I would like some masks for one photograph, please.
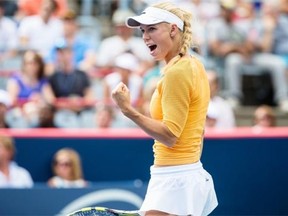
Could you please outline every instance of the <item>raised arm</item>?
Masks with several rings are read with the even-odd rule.
[[[112,97],[115,102],[121,110],[123,114],[134,122],[149,135],[153,138],[164,144],[169,147],[171,147],[176,143],[177,139],[177,138],[168,128],[164,123],[148,117],[142,114],[132,107],[131,103],[130,102],[130,94],[129,90],[125,84],[123,83],[119,83],[116,88],[112,91]]]

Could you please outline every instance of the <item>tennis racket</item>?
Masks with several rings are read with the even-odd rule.
[[[129,211],[119,210],[102,207],[87,207],[82,209],[81,209],[67,215],[68,216],[139,216],[141,215],[137,212],[139,211]]]

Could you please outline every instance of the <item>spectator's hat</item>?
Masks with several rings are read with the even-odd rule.
[[[131,16],[135,16],[135,12],[134,14],[130,9],[118,9],[113,13],[112,20],[113,24],[117,26],[118,25],[120,26],[121,25],[125,26],[126,19]]]
[[[116,56],[115,63],[115,67],[121,68],[124,69],[131,71],[135,71],[138,68],[139,64],[138,60],[133,54],[129,53],[122,53],[124,54],[120,54],[117,58]]]
[[[225,9],[228,10],[234,10],[236,8],[237,4],[235,0],[220,0],[220,6]]]

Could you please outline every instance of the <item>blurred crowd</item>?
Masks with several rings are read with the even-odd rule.
[[[150,3],[159,2],[154,0],[106,1],[106,12],[98,11],[102,1],[92,1],[96,12],[87,16],[81,9],[85,1],[67,0],[22,0],[14,1],[0,0],[0,128],[103,128],[136,127],[136,125],[122,115],[115,107],[111,100],[111,91],[121,80],[130,88],[132,104],[145,115],[149,115],[149,100],[160,77],[161,62],[155,62],[149,54],[149,50],[142,40],[140,30],[125,27],[126,17],[139,13]],[[260,106],[264,105],[288,114],[288,0],[174,0],[172,1],[193,13],[193,44],[191,44],[191,54],[200,58],[206,67],[211,89],[211,99],[207,116],[207,127],[229,128],[236,127],[235,110],[243,105],[249,96],[254,95],[251,105]],[[244,76],[250,80],[263,80],[267,78],[269,82],[260,81],[261,85],[247,92],[247,81]]]
[[[137,126],[119,112],[112,103],[110,95],[113,88],[121,81],[129,87],[131,94],[131,103],[144,114],[149,116],[149,102],[160,76],[161,62],[155,62],[149,54],[149,50],[142,41],[140,31],[125,27],[126,18],[142,11],[148,5],[156,0],[137,0],[123,1],[91,1],[98,7],[105,2],[106,11],[98,11],[94,14],[82,14],[80,9],[84,1],[68,0],[0,0],[0,128],[116,128]],[[288,83],[287,79],[288,67],[288,0],[174,0],[175,3],[192,12],[193,40],[190,52],[202,60],[206,68],[210,86],[211,100],[208,108],[206,128],[233,128],[237,126],[235,111],[243,106],[249,95],[255,108],[250,124],[257,129],[277,126],[275,109],[288,114]],[[56,152],[51,161],[51,168],[53,175],[46,183],[51,187],[59,188],[76,187],[86,187],[88,183],[83,176],[80,156],[74,149],[64,148]],[[28,171],[14,161],[15,150],[14,141],[11,137],[0,135],[0,187],[33,187],[33,181]],[[256,80],[260,85],[255,85],[247,92],[248,80]]]
[[[52,174],[50,178],[46,182],[47,186],[53,188],[81,188],[89,186],[89,182],[84,179],[80,154],[75,150],[69,147],[65,147],[57,150],[54,154],[51,159],[51,168]],[[17,164],[15,160],[16,152],[16,148],[15,141],[12,137],[5,135],[0,134],[0,188],[30,188],[34,186],[34,182],[30,173],[27,169]]]

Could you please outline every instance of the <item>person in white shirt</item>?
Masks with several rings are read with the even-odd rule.
[[[54,188],[82,188],[87,186],[88,182],[84,179],[82,169],[81,158],[79,154],[76,150],[69,148],[64,148],[60,149],[54,154],[53,159],[52,170],[53,168],[53,176],[49,179],[47,183],[49,187]]]
[[[223,128],[232,128],[236,126],[235,115],[233,109],[230,104],[226,101],[218,94],[219,92],[219,81],[218,76],[216,72],[212,70],[207,70],[207,74],[209,82],[210,88],[210,100],[207,113],[207,122],[206,127]]]
[[[140,63],[140,66],[137,73],[142,75],[146,72],[148,68],[150,68],[155,64],[152,58],[149,54],[149,50],[143,41],[141,37],[134,36],[134,29],[128,28],[125,24],[126,18],[134,15],[133,11],[121,9],[117,9],[114,13],[112,18],[112,22],[115,28],[115,35],[105,38],[100,44],[97,54],[96,61],[96,65],[99,67],[112,69],[114,64],[115,58],[122,53],[126,52],[130,52],[134,54],[138,59]]]
[[[139,65],[139,61],[138,63],[136,56],[131,53],[122,53],[122,54],[118,56],[115,60],[114,68],[115,66],[115,68],[113,72],[104,77],[103,82],[104,89],[103,90],[104,95],[103,96],[105,101],[109,102],[113,102],[111,100],[111,94],[112,90],[116,87],[119,82],[122,82],[129,86],[131,95],[131,102],[135,107],[139,108],[142,106],[143,98],[143,79],[136,73],[134,72],[138,69]]]
[[[63,22],[58,18],[52,15],[57,7],[55,0],[45,0],[42,4],[41,10],[39,15],[34,15],[25,17],[20,23],[19,27],[18,32],[20,43],[22,49],[32,49],[38,51],[44,57],[46,57],[58,38],[60,38],[63,34]]]
[[[13,162],[13,157],[15,153],[15,148],[14,143],[12,138],[8,136],[1,135],[0,138],[0,188],[30,188],[33,186],[33,182],[32,178],[30,174],[25,168],[21,167],[14,161]]]
[[[17,29],[16,24],[13,20],[9,18],[4,15],[5,13],[4,2],[0,1],[0,67],[4,67],[3,66],[7,60],[11,60],[10,59],[15,57],[17,53],[17,46],[18,48],[17,41]]]
[[[115,58],[114,71],[104,77],[102,82],[103,84],[103,98],[105,102],[112,103],[111,98],[111,94],[113,89],[117,86],[119,82],[125,83],[130,89],[131,98],[131,102],[138,111],[143,112],[143,104],[144,100],[143,96],[144,90],[142,77],[136,72],[139,66],[139,62],[134,54],[127,52],[121,54]],[[119,110],[115,110],[115,118],[113,122],[113,127],[135,127],[136,125],[126,117],[124,119],[122,113],[119,112]]]

